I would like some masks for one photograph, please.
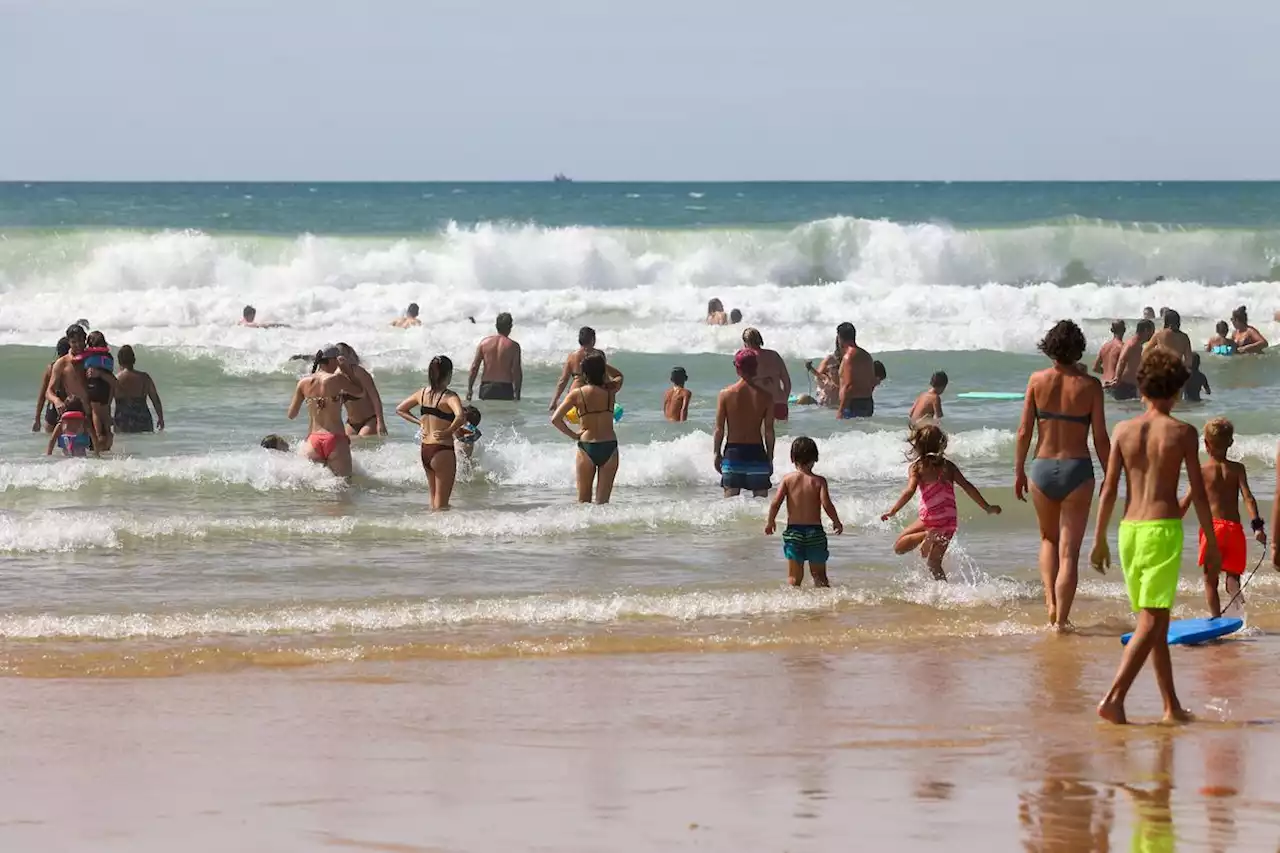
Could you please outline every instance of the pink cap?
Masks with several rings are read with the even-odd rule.
[[[755,351],[748,349],[741,349],[734,355],[734,362],[735,368],[741,371],[745,368],[749,372],[754,373],[758,365],[758,359]]]

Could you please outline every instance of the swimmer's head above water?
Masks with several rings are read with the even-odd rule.
[[[416,318],[419,316],[420,310],[418,303],[410,303],[407,308],[405,315],[410,318]]]
[[[288,442],[282,437],[276,434],[271,434],[264,437],[260,443],[260,447],[264,449],[282,452],[288,452],[290,448]]]
[[[1173,331],[1180,331],[1180,326],[1181,322],[1179,313],[1175,310],[1170,308],[1168,309],[1163,309],[1163,322],[1164,328]]]
[[[1123,339],[1127,330],[1127,325],[1124,320],[1119,319],[1112,321],[1110,328],[1111,332],[1116,339]]]
[[[752,349],[762,349],[764,345],[763,339],[761,333],[753,327],[749,327],[742,332],[742,340],[745,346]]]
[[[1145,343],[1151,339],[1155,331],[1155,326],[1153,320],[1143,319],[1136,324],[1135,333],[1139,342]]]
[[[790,452],[790,458],[794,466],[798,469],[808,471],[819,461],[819,451],[815,441],[807,436],[799,436],[793,440]]]
[[[1142,319],[1147,320],[1154,320],[1156,316],[1155,310],[1152,307],[1148,306],[1143,309],[1142,315]]]
[[[688,374],[684,367],[677,366],[671,371],[670,380],[673,385],[683,388],[688,380]]]
[[[1216,334],[1222,337],[1226,337],[1230,331],[1230,325],[1225,321],[1218,321],[1215,326]]]
[[[729,312],[729,320],[730,324],[736,324],[741,322],[743,318],[742,312],[740,310],[735,308]]]
[[[584,326],[579,329],[578,338],[579,346],[585,348],[594,348],[596,344],[597,334],[593,327]]]
[[[242,310],[242,319],[247,323],[251,323],[255,321],[256,315],[256,309],[250,305],[246,305]]]
[[[931,375],[930,382],[930,386],[936,393],[940,394],[944,392],[949,383],[949,377],[945,371],[936,371]]]

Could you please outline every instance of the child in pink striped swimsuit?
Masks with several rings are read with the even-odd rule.
[[[999,514],[1002,508],[988,503],[977,489],[965,478],[956,465],[944,457],[948,437],[937,424],[927,423],[912,429],[907,440],[910,447],[907,486],[894,507],[880,518],[886,522],[904,507],[919,489],[920,495],[918,520],[909,525],[895,542],[894,551],[900,555],[919,549],[935,579],[947,580],[941,562],[957,529],[958,521],[954,486],[959,485],[987,514]]]

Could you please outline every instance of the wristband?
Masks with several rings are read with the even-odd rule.
[[[1265,528],[1265,522],[1261,517],[1252,519],[1251,526],[1253,532],[1262,532]]]

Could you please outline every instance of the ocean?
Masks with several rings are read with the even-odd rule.
[[[375,850],[834,850],[858,842],[898,850],[953,849],[956,837],[995,849],[1227,849],[1274,847],[1277,770],[1259,759],[1275,742],[1280,581],[1266,568],[1248,585],[1247,628],[1222,646],[1174,652],[1181,697],[1207,724],[1115,732],[1093,716],[1132,620],[1118,566],[1106,577],[1083,568],[1070,637],[1045,630],[1035,514],[1012,495],[1017,402],[959,400],[958,391],[1019,391],[1044,362],[1036,342],[1060,318],[1079,321],[1096,353],[1111,320],[1173,306],[1198,344],[1240,304],[1273,340],[1280,268],[1280,184],[80,184],[0,183],[0,724],[10,745],[0,771],[0,837],[7,848],[141,851],[348,848]],[[809,390],[802,363],[826,354],[843,320],[888,368],[873,420],[839,423],[830,411],[798,407],[779,429],[778,477],[795,436],[813,436],[846,532],[831,539],[830,590],[787,589],[780,539],[764,535],[765,501],[721,498],[711,452],[715,393],[734,379],[731,359],[748,324],[787,359],[797,391]],[[105,459],[45,458],[45,435],[30,432],[42,373],[64,328],[83,317],[115,347],[131,343],[162,394],[168,429],[157,435],[122,435]],[[522,403],[482,403],[484,437],[446,512],[432,514],[412,428],[391,413],[421,386],[433,356],[450,355],[460,390],[475,347],[501,311],[513,313],[527,378]],[[917,557],[894,557],[890,545],[915,508],[880,522],[905,483],[905,413],[937,368],[951,375],[945,406],[951,458],[1004,513],[989,517],[960,496],[960,530],[937,584]],[[265,433],[302,441],[306,424],[284,416],[305,355],[346,340],[379,382],[390,435],[357,441],[349,486],[301,458],[258,448]],[[625,376],[618,485],[607,507],[575,503],[573,444],[548,425],[548,397],[583,324]],[[1225,414],[1269,519],[1279,433],[1276,355],[1203,359],[1213,395],[1178,412],[1194,424]],[[660,399],[675,365],[687,368],[693,400],[687,424],[664,422]],[[1203,614],[1192,521],[1175,617]],[[1129,702],[1130,719],[1156,718],[1155,685],[1143,674]],[[743,327],[703,323],[709,298],[743,311]],[[410,301],[422,305],[422,328],[390,328]],[[236,326],[245,304],[281,329]],[[1138,413],[1138,404],[1108,403],[1109,424]]]

